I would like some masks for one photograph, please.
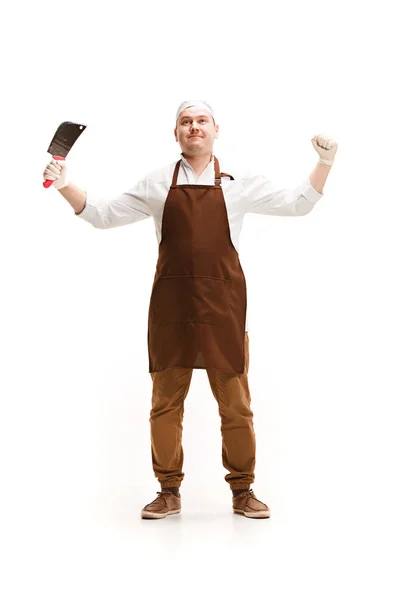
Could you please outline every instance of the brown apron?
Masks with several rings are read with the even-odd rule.
[[[225,201],[221,185],[221,177],[218,160],[215,156],[215,185],[188,184],[176,185],[181,159],[176,164],[170,189],[165,203],[162,222],[162,237],[159,247],[159,254],[149,307],[148,332],[149,373],[172,367],[215,369],[243,374],[245,366],[245,328],[247,304],[246,282],[237,251],[232,243]]]

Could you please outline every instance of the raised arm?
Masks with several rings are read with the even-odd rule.
[[[310,173],[309,180],[313,188],[318,192],[322,193],[326,180],[331,169],[332,165],[322,164],[318,161],[313,171]]]
[[[300,216],[308,214],[323,194],[315,190],[312,186],[308,178],[304,180],[294,188],[284,188],[275,183],[263,175],[257,175],[243,179],[242,200],[245,213],[254,213],[281,216]]]
[[[43,173],[44,178],[54,180],[53,187],[67,200],[74,210],[76,215],[90,223],[97,228],[105,229],[124,225],[136,222],[152,216],[148,205],[147,178],[140,180],[126,192],[112,199],[107,200],[81,189],[71,182],[68,175],[68,167],[64,161],[51,161]]]
[[[300,184],[293,188],[281,188],[264,176],[255,176],[244,179],[243,192],[244,208],[245,212],[289,216],[299,216],[308,214],[323,195],[323,189],[334,160],[338,145],[336,141],[327,134],[317,134],[311,140],[313,145],[319,156],[318,162],[308,178],[304,179]]]
[[[80,214],[84,210],[86,203],[86,192],[70,182],[64,187],[58,190],[61,195],[67,200],[74,210],[76,214]]]
[[[314,148],[319,155],[319,159],[314,169],[309,176],[310,183],[318,192],[322,192],[327,178],[333,164],[337,150],[338,145],[336,141],[327,134],[319,134],[314,136],[311,140]]]

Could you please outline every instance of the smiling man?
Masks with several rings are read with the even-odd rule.
[[[70,183],[66,161],[50,161],[43,174],[75,209],[75,213],[95,227],[104,229],[134,223],[149,217],[154,219],[159,250],[148,315],[148,344],[149,370],[153,385],[150,415],[151,447],[153,471],[161,486],[156,499],[145,506],[141,513],[142,518],[159,519],[181,511],[180,487],[184,476],[182,438],[184,402],[189,390],[193,369],[206,370],[212,392],[217,402],[221,419],[222,463],[228,473],[225,478],[232,492],[232,510],[252,519],[270,517],[270,507],[256,498],[251,486],[255,478],[256,447],[248,379],[249,353],[246,282],[239,258],[239,236],[245,213],[290,216],[307,215],[323,195],[322,191],[337,150],[337,143],[325,134],[314,136],[311,141],[320,158],[312,173],[294,188],[282,189],[263,175],[243,177],[235,173],[221,172],[219,161],[212,150],[219,131],[212,106],[203,100],[187,100],[178,107],[174,135],[181,148],[181,159],[150,173],[122,195],[110,200],[98,198]]]
[[[206,112],[199,106],[183,109],[179,115],[174,133],[176,141],[178,141],[182,151],[181,155],[186,158],[190,158],[190,163],[198,178],[208,163],[212,160],[212,156],[214,140],[218,137],[219,127],[215,122],[212,114]],[[205,104],[207,111],[213,110],[209,106]]]

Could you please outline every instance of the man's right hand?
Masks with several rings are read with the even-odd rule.
[[[68,168],[65,160],[55,160],[53,159],[45,168],[43,175],[44,180],[51,180],[55,182],[51,186],[58,190],[59,190],[67,186],[70,181],[68,173]]]

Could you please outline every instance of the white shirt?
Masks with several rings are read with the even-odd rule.
[[[300,216],[308,214],[323,195],[312,187],[308,177],[293,188],[282,188],[263,175],[240,174],[233,172],[219,158],[220,170],[233,176],[234,180],[222,176],[221,184],[226,205],[232,243],[239,254],[239,237],[245,214],[252,213],[288,216]],[[82,212],[75,214],[98,228],[105,229],[134,223],[153,216],[158,245],[161,241],[161,234],[163,210],[170,187],[176,162],[174,162],[164,167],[150,172],[127,191],[118,197],[108,200],[101,198],[86,190],[86,203]],[[192,184],[215,185],[214,153],[210,162],[198,178],[189,162],[181,155],[182,161],[179,170],[177,184]],[[248,321],[246,317],[246,331],[248,331]]]

